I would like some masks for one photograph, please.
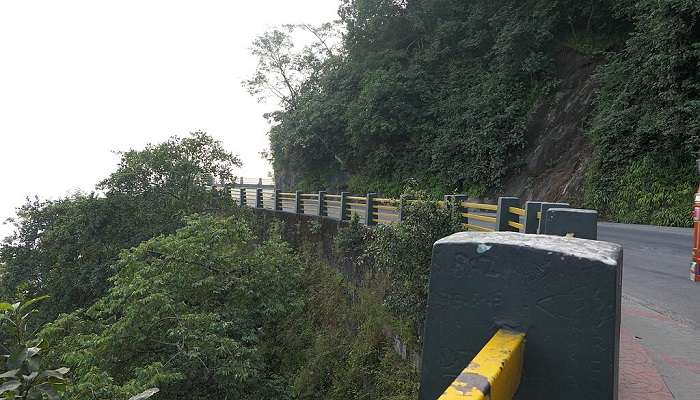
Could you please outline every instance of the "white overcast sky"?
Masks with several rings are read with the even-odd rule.
[[[78,189],[89,191],[115,168],[118,158],[111,151],[142,147],[148,143],[156,143],[172,135],[184,135],[193,130],[205,130],[224,143],[227,148],[240,156],[244,163],[239,175],[249,177],[264,176],[270,168],[258,153],[267,147],[267,124],[261,115],[271,107],[259,104],[243,89],[240,82],[251,75],[257,62],[248,52],[254,37],[277,25],[288,23],[323,23],[337,18],[338,0],[259,0],[255,1],[167,0],[76,1],[72,0],[18,1],[0,0],[0,221],[13,216],[15,208],[23,203],[26,196],[38,195],[43,198],[56,198]],[[10,226],[0,224],[0,238],[11,232]]]

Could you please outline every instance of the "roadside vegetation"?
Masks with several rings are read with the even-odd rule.
[[[99,185],[100,193],[77,194],[55,201],[32,200],[20,208],[15,232],[0,245],[0,295],[9,302],[0,302],[0,349],[7,358],[0,363],[0,397],[10,399],[132,400],[155,399],[381,399],[404,400],[416,398],[417,375],[394,351],[382,330],[393,318],[376,296],[346,283],[340,274],[318,260],[318,253],[291,248],[281,237],[282,227],[274,223],[261,229],[251,211],[235,206],[230,197],[209,187],[212,175],[224,183],[232,181],[237,159],[206,133],[199,133],[123,153],[118,169]]]
[[[688,205],[695,181],[694,160],[700,145],[700,113],[698,102],[700,46],[700,6],[695,0],[595,0],[585,1],[551,0],[466,1],[458,0],[342,0],[339,22],[318,27],[287,26],[262,34],[251,47],[261,63],[255,76],[243,84],[256,96],[277,98],[280,106],[267,114],[271,124],[269,154],[278,177],[290,178],[299,190],[346,189],[355,192],[379,191],[396,197],[408,181],[415,181],[421,189],[435,197],[457,192],[478,196],[498,193],[507,177],[521,170],[528,138],[542,133],[530,129],[542,105],[553,101],[560,82],[556,66],[562,50],[574,51],[597,66],[592,111],[577,122],[594,146],[593,162],[588,168],[587,181],[575,201],[599,210],[605,218],[622,222],[689,225]],[[294,47],[293,38],[305,31],[318,40],[303,48]]]

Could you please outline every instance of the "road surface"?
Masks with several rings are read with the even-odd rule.
[[[689,280],[689,271],[692,234],[691,229],[605,223],[600,223],[597,239],[622,244],[624,256],[623,281],[623,306],[622,310],[620,400],[665,400],[669,399],[692,400],[700,399],[700,284]]]

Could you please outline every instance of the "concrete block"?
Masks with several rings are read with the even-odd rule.
[[[544,234],[563,236],[570,234],[577,238],[595,240],[597,239],[597,229],[598,215],[597,211],[593,210],[562,208],[551,208],[547,210],[545,217],[546,221],[545,230]]]
[[[378,195],[375,193],[368,193],[366,199],[366,207],[365,224],[368,226],[376,225],[376,222],[374,222],[374,198]]]
[[[324,216],[324,207],[326,191],[319,191],[318,196],[318,202],[317,215],[320,216]]]
[[[256,191],[256,208],[263,208],[263,189],[261,188],[257,188]]]
[[[559,400],[611,400],[617,397],[618,354],[622,265],[622,250],[620,246],[605,242],[562,237],[504,232],[489,233],[461,232],[438,241],[434,246],[425,329],[420,394],[420,400],[436,400],[498,330],[505,329],[526,333],[526,348],[522,381],[516,399]]]
[[[540,222],[538,216],[541,211],[542,202],[534,201],[527,201],[525,207],[526,215],[524,225],[524,233],[533,234],[537,234],[538,232]]]
[[[350,193],[348,192],[341,192],[340,209],[340,218],[339,218],[341,221],[346,220],[348,206],[347,199]]]
[[[295,213],[298,214],[303,214],[302,197],[302,192],[300,191],[296,191],[295,194]]]
[[[546,218],[545,218],[547,210],[551,208],[568,208],[571,206],[567,203],[558,203],[542,202],[540,211],[541,213],[540,223],[538,229],[538,233],[543,234],[546,230]]]
[[[510,227],[508,223],[510,221],[515,222],[519,222],[519,216],[511,213],[507,210],[511,207],[520,207],[520,199],[516,197],[500,197],[498,200],[498,207],[496,219],[497,219],[496,226],[496,231],[517,231],[517,229]]]
[[[281,200],[280,196],[281,190],[277,190],[277,188],[274,192],[274,205],[275,203],[274,210],[277,211],[282,211],[283,209]]]

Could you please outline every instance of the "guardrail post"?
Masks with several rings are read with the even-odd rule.
[[[510,207],[520,207],[520,199],[516,197],[499,197],[498,202],[498,207],[496,219],[496,231],[517,231],[516,229],[509,226],[508,222],[519,222],[519,216],[512,214],[509,210]]]
[[[318,196],[318,204],[317,215],[320,216],[324,216],[324,206],[326,191],[319,191]]]
[[[523,399],[612,400],[617,398],[617,386],[622,267],[622,247],[613,243],[549,236],[539,236],[510,232],[481,233],[473,232],[460,232],[438,241],[434,244],[423,343],[420,391],[419,400],[436,400],[460,374],[464,368],[482,349],[487,341],[500,329],[527,333],[524,358],[523,378],[516,396]],[[470,385],[485,382],[480,374],[470,374],[466,383]],[[498,399],[492,390],[491,399]],[[493,370],[501,368],[499,363]]]
[[[525,207],[525,211],[526,213],[524,227],[524,233],[529,234],[537,234],[538,232],[540,222],[538,216],[541,211],[542,202],[534,201],[527,201]]]
[[[296,191],[295,194],[295,213],[298,214],[303,214],[302,203],[302,192],[300,191]]]
[[[570,208],[570,205],[567,203],[560,203],[544,202],[541,204],[540,215],[541,215],[540,222],[538,229],[538,233],[543,234],[546,230],[546,219],[545,217],[548,210],[552,208]]]
[[[466,201],[468,196],[464,195],[452,195],[451,198],[451,212],[459,217],[461,222],[462,207],[462,203]]]
[[[365,221],[367,226],[377,225],[375,224],[373,215],[374,213],[374,198],[376,197],[376,193],[368,193],[366,199],[366,217]]]
[[[346,220],[346,216],[347,212],[346,213],[347,207],[347,197],[349,194],[349,192],[341,192],[340,197],[341,195],[340,204],[340,221]]]
[[[264,203],[263,202],[263,189],[261,188],[257,188],[256,191],[256,208],[263,208]]]
[[[241,187],[239,192],[240,198],[240,206],[243,207],[247,205],[246,190],[245,188]]]
[[[598,215],[597,211],[593,210],[562,208],[551,208],[547,210],[545,217],[547,221],[545,234],[563,236],[573,234],[574,237],[584,239],[597,240],[597,227]]]
[[[398,221],[401,222],[404,220],[405,207],[406,203],[406,195],[401,194],[403,195],[400,195],[399,206],[399,210]]]
[[[276,190],[278,189],[274,190],[274,210],[277,211],[282,211],[283,209],[281,200],[280,196],[281,190]]]

